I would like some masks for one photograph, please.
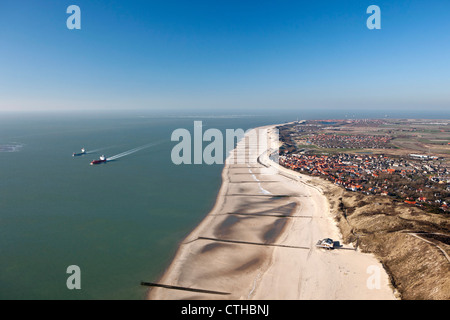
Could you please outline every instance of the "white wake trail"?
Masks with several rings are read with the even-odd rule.
[[[106,159],[108,161],[115,160],[120,158],[134,153],[147,148],[154,146],[158,144],[158,142],[154,142],[156,143],[152,143],[126,151],[110,157]]]

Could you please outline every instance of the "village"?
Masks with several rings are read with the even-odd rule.
[[[312,135],[308,142],[322,148],[330,148],[349,149],[372,148],[382,149],[389,148],[393,148],[388,144],[391,138],[387,136],[361,135],[347,135],[325,134]]]
[[[450,212],[450,168],[446,160],[436,156],[416,154],[395,155],[382,153],[377,153],[382,149],[389,149],[390,136],[383,135],[344,135],[326,134],[316,131],[315,125],[303,126],[300,130],[304,135],[297,135],[299,131],[293,133],[292,128],[288,126],[283,129],[290,128],[288,132],[280,130],[280,138],[284,145],[280,149],[280,165],[305,174],[321,177],[343,187],[348,191],[362,192],[368,195],[375,195],[388,196],[409,205],[421,207],[425,210],[436,213]],[[377,149],[372,152],[350,152],[351,149]],[[306,144],[296,144],[292,136],[301,138]],[[322,152],[333,148],[337,152]]]

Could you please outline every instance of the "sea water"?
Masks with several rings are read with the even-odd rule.
[[[171,160],[171,151],[177,142],[171,142],[171,133],[178,128],[185,128],[192,132],[194,120],[202,121],[204,128],[233,129],[245,129],[273,122],[273,117],[248,115],[157,115],[141,113],[87,114],[5,114],[0,117],[0,146],[5,146],[0,153],[0,299],[139,299],[144,297],[146,288],[140,287],[140,281],[157,281],[171,261],[180,242],[200,222],[213,206],[221,183],[222,165],[174,165]],[[79,266],[81,273],[81,290],[68,290],[66,283],[68,277],[67,268],[72,265]],[[105,164],[91,166],[90,162],[104,154],[109,157],[147,144],[148,147]],[[72,153],[79,152],[85,147],[89,154],[72,157]]]
[[[171,133],[177,128],[185,128],[192,132],[194,121],[202,121],[203,129],[247,129],[259,126],[308,118],[331,118],[330,114],[297,113],[283,114],[273,112],[264,114],[192,113],[155,114],[142,112],[105,113],[68,113],[0,114],[0,217],[0,299],[142,299],[147,289],[139,285],[141,281],[156,282],[170,263],[180,242],[188,235],[213,207],[221,182],[222,165],[174,165],[171,160],[171,150],[178,143],[171,141]],[[66,283],[68,277],[67,268],[73,264],[80,268],[81,289],[69,290]],[[91,166],[90,162],[103,154],[110,157],[141,146],[148,147],[105,164]],[[79,152],[84,147],[89,153],[73,158],[72,152]],[[342,118],[344,113],[337,113],[334,118]]]

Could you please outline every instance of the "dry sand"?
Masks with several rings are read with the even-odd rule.
[[[216,291],[224,294],[203,293],[163,288],[150,288],[148,299],[284,299],[395,299],[388,277],[379,261],[372,255],[362,253],[351,247],[342,247],[342,237],[331,215],[328,201],[320,188],[305,182],[305,177],[281,167],[268,159],[268,149],[278,149],[278,140],[273,138],[270,147],[260,141],[259,146],[242,139],[241,146],[247,142],[246,148],[254,155],[242,164],[236,164],[236,152],[228,158],[222,173],[223,182],[213,209],[194,231],[182,242],[172,263],[158,283],[173,286]],[[316,242],[323,238],[332,238],[336,243],[337,249],[329,251],[315,247]],[[274,127],[270,126],[261,129],[272,131]],[[258,163],[255,154],[259,154]]]

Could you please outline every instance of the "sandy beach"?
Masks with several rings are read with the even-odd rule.
[[[222,184],[214,208],[181,244],[172,263],[157,283],[164,285],[199,290],[198,292],[169,288],[153,287],[149,289],[147,299],[253,299],[257,300],[274,299],[292,300],[300,299],[396,299],[393,290],[390,286],[388,276],[379,262],[373,255],[363,253],[348,245],[343,245],[340,232],[330,212],[329,204],[321,189],[307,177],[281,167],[269,159],[268,151],[278,149],[278,141],[273,134],[274,126],[259,128],[267,130],[272,138],[269,144],[261,142],[257,145],[249,143],[244,138],[240,143],[252,154],[258,154],[257,158],[248,159],[243,163],[236,163],[236,151],[227,160],[222,173]],[[325,238],[332,238],[335,242],[335,250],[327,250],[315,247],[316,241]],[[259,148],[257,152],[250,152],[252,148]]]

